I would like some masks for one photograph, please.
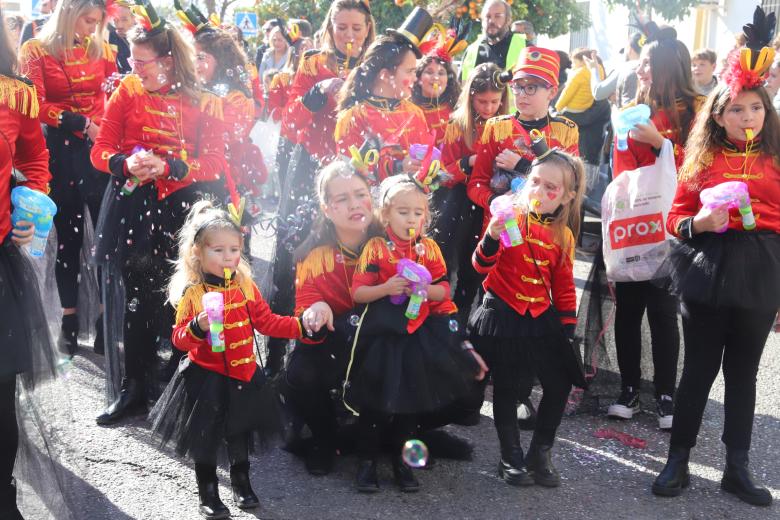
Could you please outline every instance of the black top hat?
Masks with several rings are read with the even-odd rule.
[[[215,28],[194,4],[191,4],[188,9],[184,9],[178,0],[174,0],[174,6],[176,10],[176,13],[186,28],[195,36],[204,32],[213,31]]]
[[[412,46],[415,53],[419,59],[422,55],[418,47],[433,26],[433,19],[429,13],[423,8],[416,6],[403,22],[400,28],[396,29],[386,29],[387,34],[399,36],[408,41]]]

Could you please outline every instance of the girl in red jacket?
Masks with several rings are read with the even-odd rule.
[[[467,198],[466,184],[476,158],[475,150],[487,120],[496,116],[506,114],[507,109],[508,89],[498,78],[501,71],[495,64],[487,63],[476,66],[467,80],[447,127],[442,148],[442,164],[451,178],[433,194],[433,207],[437,214],[434,238],[440,246],[450,274],[457,273],[457,284],[453,299],[459,310],[461,325],[465,326],[480,280],[471,264],[471,255],[476,247],[482,232],[483,210]]]
[[[668,460],[651,488],[656,495],[677,496],[690,482],[688,463],[691,449],[695,446],[712,385],[722,366],[725,385],[723,442],[726,447],[726,463],[720,487],[751,505],[769,506],[773,495],[753,479],[748,467],[756,396],[756,379],[762,355],[780,300],[780,169],[777,158],[780,154],[780,122],[763,84],[775,52],[769,45],[774,26],[774,16],[764,25],[764,12],[757,7],[753,24],[745,25],[746,48],[731,52],[728,69],[721,74],[721,83],[710,93],[687,142],[685,161],[681,170],[675,199],[666,224],[667,231],[677,237],[668,260],[674,293],[681,297],[685,354],[683,370],[676,399]],[[748,190],[738,204],[729,205],[727,197],[719,204],[702,205],[703,191],[737,180]]]
[[[200,513],[209,518],[223,518],[230,514],[218,496],[216,468],[218,448],[226,440],[234,502],[242,509],[257,508],[258,500],[250,485],[248,454],[252,431],[266,437],[273,432],[273,409],[264,398],[263,386],[265,379],[258,367],[258,355],[254,332],[293,339],[302,337],[301,319],[273,314],[252,280],[250,266],[241,256],[243,236],[240,228],[225,211],[214,208],[209,201],[195,203],[179,236],[179,256],[169,288],[169,299],[178,308],[172,338],[174,346],[188,354],[150,415],[155,433],[160,436],[163,445],[173,443],[179,455],[189,455],[194,461],[200,499]],[[203,295],[212,292],[221,293],[224,301],[222,351],[215,347],[210,322],[202,303]]]
[[[478,273],[486,275],[483,285],[486,292],[480,307],[475,311],[471,321],[475,343],[490,369],[493,381],[493,401],[494,421],[500,444],[499,476],[510,485],[523,486],[538,484],[551,487],[560,486],[560,477],[551,460],[551,450],[573,381],[563,362],[561,352],[562,332],[571,340],[576,324],[576,298],[573,273],[575,242],[580,223],[580,208],[585,186],[584,167],[579,159],[560,151],[552,151],[544,158],[534,162],[525,188],[518,197],[520,205],[531,209],[516,210],[523,243],[508,248],[498,241],[505,222],[493,215],[488,228],[473,257],[473,264]],[[525,459],[520,443],[517,419],[517,403],[534,374],[540,379],[543,390],[532,441]]]

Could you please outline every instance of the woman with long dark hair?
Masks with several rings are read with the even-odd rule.
[[[651,23],[646,28],[648,42],[643,47],[637,72],[639,82],[636,103],[646,103],[651,109],[651,124],[636,126],[629,136],[627,151],[615,150],[613,171],[615,177],[626,171],[653,164],[666,138],[673,143],[676,166],[681,167],[684,155],[683,150],[697,111],[703,99],[695,91],[691,74],[690,56],[684,44],[678,40],[676,31],[670,27],[658,27]],[[641,377],[642,319],[646,310],[650,327],[653,356],[655,394],[659,428],[668,429],[672,427],[674,405],[673,401],[679,352],[679,336],[677,318],[678,300],[666,290],[648,281],[620,282],[615,283],[616,299],[615,338],[622,391],[617,401],[609,407],[608,416],[629,419],[640,410],[639,388]]]
[[[25,42],[20,51],[21,72],[35,83],[41,109],[38,116],[44,127],[52,174],[51,195],[59,209],[54,219],[58,241],[55,275],[63,314],[60,342],[62,350],[72,355],[76,352],[79,329],[77,310],[81,262],[80,255],[86,222],[83,217],[86,204],[94,227],[97,221],[101,200],[108,180],[94,168],[88,159],[94,141],[102,124],[105,96],[102,86],[105,79],[117,71],[114,52],[103,38],[107,21],[105,1],[101,0],[60,0],[52,15],[34,38]],[[100,339],[96,339],[96,351],[101,349]],[[97,330],[102,330],[99,319]]]
[[[139,23],[129,35],[134,74],[124,78],[107,105],[104,120],[90,156],[96,168],[110,175],[112,183],[104,200],[99,228],[98,260],[107,263],[105,276],[118,271],[124,286],[124,321],[123,334],[125,376],[118,397],[97,420],[101,425],[117,422],[127,415],[146,412],[148,391],[157,344],[169,340],[174,317],[172,307],[166,304],[163,290],[172,271],[172,260],[177,257],[175,238],[192,203],[202,196],[202,185],[219,181],[227,168],[223,138],[223,124],[218,118],[222,100],[201,90],[197,78],[193,51],[177,31],[157,15],[152,5],[145,1],[138,18]],[[119,320],[118,316],[109,316],[109,324]],[[112,289],[120,285],[120,280],[113,280]]]
[[[278,214],[283,222],[303,203],[315,198],[312,190],[314,175],[322,163],[335,157],[337,152],[333,136],[336,120],[336,95],[348,74],[362,59],[375,34],[375,23],[367,0],[336,0],[331,5],[320,29],[322,36],[319,49],[305,54],[301,61],[290,88],[285,117],[290,129],[297,133],[297,143],[293,150],[283,186]],[[293,291],[295,276],[291,252],[307,233],[312,218],[311,212],[303,211],[302,222],[278,232],[274,265],[274,284],[277,293],[270,304],[275,313],[288,314],[294,309]],[[268,345],[269,355],[266,367],[269,373],[274,373],[281,368],[287,340],[271,339]]]

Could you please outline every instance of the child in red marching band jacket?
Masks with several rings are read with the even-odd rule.
[[[63,311],[60,347],[72,356],[76,350],[80,323],[76,314],[81,262],[80,255],[84,232],[84,206],[88,206],[93,228],[97,222],[102,196],[108,180],[89,163],[90,150],[101,126],[106,96],[101,87],[106,78],[117,72],[115,54],[102,36],[107,22],[106,3],[102,0],[62,0],[36,37],[24,43],[20,53],[21,72],[35,83],[40,105],[39,120],[46,127],[45,135],[51,158],[51,196],[59,208],[54,220],[59,244],[55,271],[58,291]],[[103,347],[100,340],[96,339],[95,348],[99,353]],[[97,330],[102,332],[102,325],[99,320]]]
[[[708,96],[688,139],[675,199],[665,226],[677,238],[667,261],[673,292],[681,298],[685,354],[682,374],[677,394],[667,464],[652,484],[655,495],[678,496],[690,482],[688,465],[691,448],[695,446],[713,381],[722,367],[725,386],[723,443],[726,447],[726,463],[720,487],[751,505],[768,506],[773,502],[771,492],[753,480],[748,467],[756,396],[756,379],[762,353],[780,303],[780,156],[780,122],[763,84],[775,53],[770,44],[775,23],[774,12],[767,18],[758,6],[752,24],[745,25],[746,47],[732,52],[720,83]],[[746,193],[731,192],[714,204],[703,205],[704,191],[737,182]]]
[[[199,88],[194,63],[194,53],[177,31],[155,12],[153,6],[144,0],[136,0],[143,3],[143,9],[134,11],[139,23],[129,34],[134,74],[125,76],[108,101],[101,128],[91,152],[93,166],[111,176],[111,182],[104,197],[98,231],[96,258],[104,267],[104,276],[116,277],[107,289],[114,297],[106,297],[106,308],[124,305],[124,324],[112,341],[107,338],[106,349],[117,349],[120,341],[124,344],[125,378],[118,396],[97,420],[99,424],[112,424],[130,413],[146,413],[146,395],[158,344],[165,339],[173,320],[173,309],[166,305],[158,288],[166,284],[171,271],[171,260],[176,257],[175,236],[183,224],[191,204],[209,192],[227,169],[224,150],[221,99]],[[124,299],[114,292],[121,288],[119,276],[124,284]],[[107,328],[120,317],[105,319]],[[120,371],[107,370],[108,376],[113,379]]]
[[[482,234],[483,210],[468,199],[466,185],[476,159],[475,147],[481,138],[486,120],[506,113],[508,100],[507,86],[498,78],[502,71],[495,64],[485,63],[474,68],[466,82],[446,130],[441,152],[441,161],[450,179],[442,183],[442,187],[434,192],[433,207],[437,213],[434,238],[440,246],[452,279],[453,273],[457,273],[457,283],[453,299],[459,311],[461,325],[465,326],[481,279],[471,266],[471,256]]]
[[[346,403],[359,407],[358,444],[359,465],[356,480],[358,492],[374,492],[378,490],[377,461],[383,431],[389,426],[391,430],[393,470],[396,482],[402,491],[418,491],[419,485],[410,467],[401,458],[401,448],[406,440],[415,437],[419,415],[440,410],[465,396],[474,377],[481,380],[487,368],[468,342],[462,342],[454,315],[457,311],[451,300],[444,259],[436,242],[424,235],[430,217],[426,185],[421,179],[426,173],[421,171],[417,176],[398,175],[384,181],[380,187],[380,216],[387,236],[372,238],[363,249],[352,283],[354,302],[368,304],[358,325],[356,344],[353,348],[354,365],[348,372]],[[430,275],[430,285],[415,286],[399,273],[398,263],[410,260],[426,268]],[[408,295],[411,300],[395,304],[391,298]],[[410,311],[413,299],[417,299],[417,312]]]
[[[367,140],[376,142],[380,151],[378,161],[374,167],[376,177],[380,182],[388,177],[402,172],[413,174],[419,169],[421,157],[412,157],[409,153],[412,144],[428,144],[430,133],[423,111],[410,100],[416,79],[416,59],[422,56],[419,47],[421,41],[433,24],[431,16],[419,7],[413,10],[399,29],[391,29],[371,45],[362,61],[350,75],[340,91],[339,112],[334,135],[338,151],[345,156],[351,156],[351,147],[360,149]]]
[[[527,145],[527,136],[533,129],[543,133],[550,148],[558,148],[572,155],[578,155],[578,144],[579,136],[576,124],[564,117],[549,115],[549,105],[558,92],[560,59],[556,52],[540,47],[526,47],[522,52],[511,75],[511,88],[515,98],[515,114],[496,117],[487,122],[476,152],[476,160],[467,186],[469,198],[484,210],[483,226],[486,226],[491,216],[489,208],[492,199],[508,190],[511,177],[526,175],[534,157]]]
[[[509,247],[498,239],[506,223],[494,215],[472,259],[475,269],[486,276],[483,286],[486,294],[471,318],[472,338],[489,367],[493,382],[493,413],[501,451],[501,458],[498,466],[499,476],[509,484],[519,486],[537,484],[550,487],[560,486],[560,477],[551,460],[551,451],[572,384],[576,382],[566,366],[561,346],[564,334],[569,339],[573,338],[576,324],[576,298],[573,273],[575,242],[580,222],[580,207],[585,187],[584,166],[578,158],[557,150],[542,153],[534,163],[525,187],[515,200],[521,207],[514,207],[523,243]],[[532,441],[524,458],[518,427],[517,405],[535,375],[539,378],[543,391]]]
[[[150,415],[154,433],[160,437],[163,445],[172,443],[179,454],[189,456],[194,460],[200,500],[200,511],[206,518],[225,518],[230,513],[218,495],[216,468],[218,451],[223,441],[227,442],[233,498],[239,508],[245,509],[258,507],[258,500],[250,485],[248,451],[252,443],[251,433],[257,433],[261,440],[274,432],[273,396],[263,391],[265,378],[258,366],[254,332],[295,339],[303,335],[301,319],[273,314],[253,282],[249,265],[241,256],[243,235],[239,227],[225,211],[214,208],[209,201],[195,203],[179,236],[179,259],[169,287],[169,299],[178,308],[172,338],[174,346],[188,354]],[[221,329],[222,349],[217,348],[215,337],[218,325],[210,320],[203,303],[203,296],[215,292],[222,296],[223,307]]]
[[[321,38],[319,49],[310,51],[303,56],[290,88],[288,101],[283,119],[296,137],[286,176],[282,179],[283,187],[278,213],[283,221],[295,214],[298,206],[314,199],[315,195],[312,190],[316,173],[323,162],[335,158],[337,151],[333,136],[337,114],[337,95],[345,79],[360,61],[375,35],[375,26],[368,0],[336,0],[331,3],[320,30]],[[274,262],[274,285],[278,290],[270,304],[276,313],[292,313],[294,305],[294,266],[292,252],[308,233],[312,217],[309,213],[299,217],[301,227],[286,240],[277,240]],[[268,344],[269,355],[266,370],[275,374],[282,366],[287,343],[272,337]]]

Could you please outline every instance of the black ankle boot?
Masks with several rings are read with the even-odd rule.
[[[552,446],[548,445],[536,444],[532,442],[526,458],[526,466],[535,483],[547,487],[559,487],[561,482],[559,473],[552,464],[551,455]]]
[[[376,460],[364,460],[359,460],[359,463],[356,478],[356,487],[359,492],[372,493],[379,491],[379,485],[378,481]]]
[[[392,460],[392,465],[395,482],[403,492],[418,492],[420,485],[413,472],[412,468],[405,463],[400,456],[394,456]]]
[[[284,364],[284,358],[286,351],[287,340],[283,340],[285,342],[280,344],[275,342],[269,343],[268,348],[268,356],[266,360],[266,364],[264,370],[265,376],[271,378],[280,372]]]
[[[670,446],[667,463],[661,472],[656,478],[652,486],[652,491],[655,495],[672,497],[679,496],[684,488],[688,486],[690,482],[689,468],[688,464],[690,452],[689,448],[678,446]]]
[[[244,462],[231,466],[230,471],[231,483],[233,499],[237,506],[241,509],[250,509],[258,507],[259,503],[259,499],[253,491],[249,477],[249,462]]]
[[[498,469],[499,477],[508,484],[515,486],[530,486],[535,483],[527,470],[522,449],[519,445],[502,451],[502,456],[499,462]]]
[[[74,313],[75,314],[62,315],[61,333],[58,343],[59,350],[63,353],[71,357],[75,355],[78,349],[78,344],[79,324],[78,315]]]
[[[210,520],[224,519],[229,518],[230,514],[229,510],[220,499],[218,491],[218,482],[216,472],[216,466],[196,464],[196,477],[200,504],[199,511],[202,516]]]
[[[147,410],[145,393],[141,382],[135,379],[129,379],[125,378],[122,383],[122,386],[119,397],[108,407],[104,413],[97,417],[96,421],[98,425],[108,425],[116,423],[126,416],[145,414]]]
[[[16,498],[17,494],[16,489],[16,480],[12,477],[6,486],[0,486],[0,518],[7,520],[24,520],[16,504]]]
[[[305,466],[309,474],[316,476],[323,476],[329,474],[333,468],[335,450],[331,442],[315,439],[313,439],[312,443],[306,455]]]
[[[759,506],[769,506],[772,502],[772,496],[768,490],[755,483],[748,468],[749,461],[748,450],[733,450],[727,449],[727,460],[726,467],[721,482],[721,488],[725,491],[734,494],[741,500],[749,504]]]
[[[103,316],[102,313],[97,319],[95,325],[96,333],[93,345],[93,350],[96,354],[100,355],[104,355],[104,348],[105,350],[104,339]]]

